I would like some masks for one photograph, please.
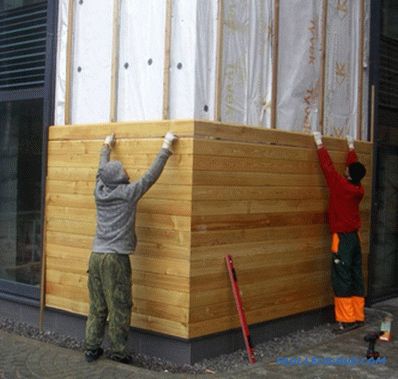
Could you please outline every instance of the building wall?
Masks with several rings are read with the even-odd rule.
[[[50,128],[46,207],[46,306],[85,315],[88,309],[87,288],[87,263],[95,230],[95,209],[92,195],[100,148],[105,135],[115,131],[118,141],[111,158],[122,160],[131,178],[140,176],[150,164],[161,144],[161,137],[170,129],[181,137],[160,179],[140,202],[137,219],[138,249],[131,258],[133,270],[133,301],[132,326],[187,339],[229,330],[239,326],[224,260],[225,254],[233,255],[249,324],[258,323],[324,307],[332,303],[329,275],[330,266],[329,235],[326,223],[327,189],[319,167],[312,136],[303,134],[206,122],[182,121],[166,121],[159,123],[127,123],[57,127]],[[366,273],[368,251],[371,165],[371,143],[357,142],[357,150],[369,173],[365,180],[366,196],[362,204],[364,267]],[[338,169],[343,171],[347,143],[342,139],[324,138]]]

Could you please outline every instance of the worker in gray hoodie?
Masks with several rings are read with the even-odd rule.
[[[132,359],[126,352],[127,341],[132,304],[131,283],[131,269],[129,255],[135,250],[137,241],[135,231],[135,225],[137,202],[146,193],[159,177],[169,157],[172,153],[171,148],[177,137],[169,131],[164,138],[162,147],[156,158],[146,173],[137,181],[130,182],[127,173],[120,162],[115,160],[109,160],[111,150],[116,141],[114,135],[106,137],[101,152],[94,193],[97,215],[96,233],[89,262],[89,272],[88,283],[90,306],[86,325],[85,346],[85,357],[88,362],[96,361],[103,353],[101,346],[104,337],[106,321],[109,318],[108,333],[111,345],[111,359],[123,363],[131,363]]]

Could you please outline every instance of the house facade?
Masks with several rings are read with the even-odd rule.
[[[397,137],[394,64],[398,43],[395,19],[398,15],[394,2],[277,0],[239,1],[228,0],[120,1],[16,1],[0,1],[0,123],[2,180],[0,186],[0,315],[81,337],[87,312],[86,266],[95,227],[95,208],[91,197],[99,147],[104,136],[114,131],[120,140],[113,156],[122,161],[133,178],[146,170],[166,130],[174,130],[181,139],[161,179],[143,199],[137,219],[138,247],[131,259],[133,270],[132,348],[136,351],[160,355],[179,362],[191,362],[240,347],[239,326],[223,258],[227,254],[234,255],[248,318],[256,342],[277,334],[277,330],[294,330],[297,324],[308,326],[329,318],[332,299],[328,275],[328,234],[324,216],[327,202],[326,188],[317,163],[311,132],[321,131],[338,167],[343,169],[346,133],[355,137],[358,153],[371,172],[365,183],[367,195],[362,205],[364,268],[368,282],[368,302],[393,296],[398,292],[396,184]]]

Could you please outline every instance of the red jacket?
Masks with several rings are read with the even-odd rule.
[[[317,150],[321,167],[326,179],[329,190],[329,196],[328,219],[331,232],[335,233],[339,232],[346,233],[359,230],[361,225],[359,210],[359,204],[364,195],[364,189],[362,185],[353,185],[343,176],[338,173],[335,168],[326,147]],[[346,163],[347,166],[352,163],[358,160],[354,150],[348,152]]]

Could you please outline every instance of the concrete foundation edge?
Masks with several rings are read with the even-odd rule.
[[[241,330],[236,329],[225,332],[188,340],[131,328],[129,339],[129,349],[138,353],[162,358],[178,364],[192,364],[201,360],[232,352],[244,348]],[[254,347],[259,343],[299,330],[305,330],[324,323],[333,321],[333,309],[331,306],[326,308],[250,326],[250,332]],[[44,319],[44,329],[83,340],[86,318],[75,314],[46,308]],[[39,309],[38,302],[21,300],[0,296],[0,317],[8,318],[17,322],[21,322],[38,327],[39,321]],[[105,346],[109,343],[105,341]]]

